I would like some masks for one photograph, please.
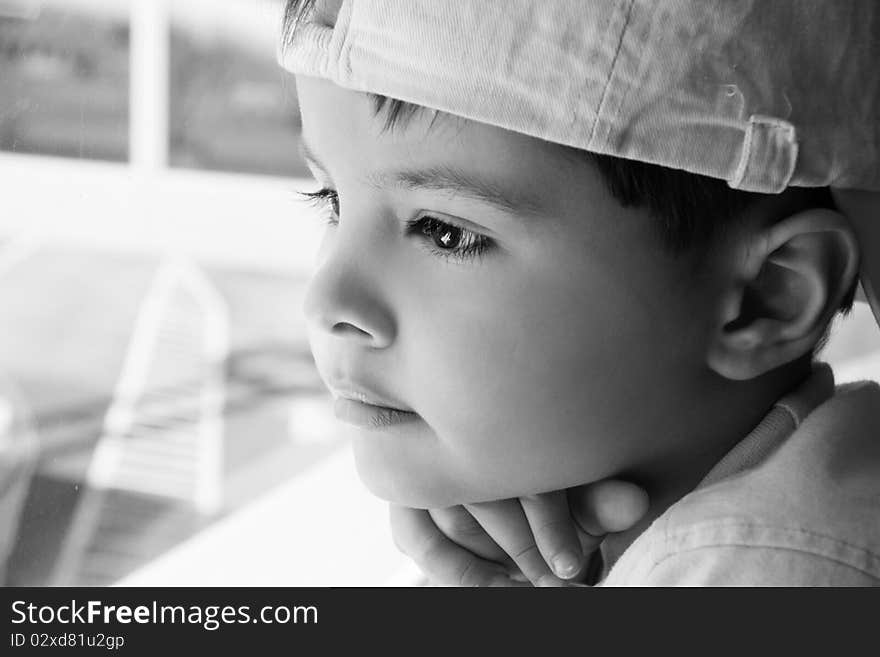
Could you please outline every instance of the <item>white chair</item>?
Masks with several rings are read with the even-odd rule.
[[[221,509],[222,498],[225,385],[225,365],[229,348],[229,314],[226,302],[200,270],[187,260],[171,259],[161,263],[139,313],[120,376],[87,471],[84,490],[75,511],[53,576],[54,585],[106,585],[191,534]]]

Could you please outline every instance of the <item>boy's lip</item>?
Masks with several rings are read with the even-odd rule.
[[[409,423],[420,418],[413,411],[391,397],[361,384],[355,385],[350,378],[345,381],[336,380],[327,383],[335,399],[334,414],[341,421],[369,430],[388,429],[394,426]]]
[[[408,423],[418,420],[419,416],[412,412],[384,406],[379,406],[358,400],[345,397],[338,397],[334,404],[334,415],[341,421],[369,430],[388,429],[394,426]]]
[[[381,393],[370,387],[360,384],[356,384],[350,381],[345,382],[339,381],[329,381],[328,387],[335,399],[341,398],[358,402],[372,406],[402,413],[414,413],[411,409],[393,399],[389,396]]]

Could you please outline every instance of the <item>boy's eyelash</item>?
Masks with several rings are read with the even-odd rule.
[[[307,192],[299,191],[297,193],[303,200],[320,209],[325,209],[330,210],[330,216],[327,217],[328,223],[335,224],[336,220],[333,218],[338,215],[338,198],[337,193],[333,190],[326,187],[314,192]]]
[[[429,251],[439,257],[464,261],[478,258],[494,245],[491,239],[452,223],[429,215],[424,215],[418,218],[406,221],[407,234],[420,236],[433,241],[433,246],[429,246]],[[337,192],[329,188],[323,188],[314,192],[298,192],[301,198],[315,206],[328,212],[326,219],[329,225],[338,225],[339,201]],[[452,249],[448,246],[453,243],[457,244]]]

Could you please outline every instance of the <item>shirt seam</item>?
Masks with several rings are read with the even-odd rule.
[[[668,554],[653,564],[647,574],[648,576],[664,563],[682,554],[720,547],[732,547],[750,549],[758,549],[791,552],[803,554],[848,568],[868,577],[873,580],[880,582],[880,575],[853,564],[849,562],[803,548],[788,546],[778,546],[753,543],[720,542],[715,544],[707,544],[684,549]]]
[[[880,554],[872,550],[827,534],[796,527],[788,527],[764,523],[716,521],[708,523],[699,523],[689,526],[686,531],[667,531],[662,538],[667,546],[673,539],[685,537],[694,532],[703,532],[708,529],[730,529],[771,530],[825,540],[832,546],[837,546],[851,550],[869,559],[880,562]],[[847,566],[880,581],[880,573],[870,571],[839,558],[802,546],[788,546],[772,545],[765,541],[757,541],[745,542],[746,539],[736,540],[737,539],[715,540],[701,539],[701,544],[672,551],[659,558],[655,557],[652,570],[665,561],[679,554],[710,548],[725,547],[736,547],[785,550],[806,554]],[[661,541],[659,536],[651,541],[655,546]]]
[[[798,527],[790,527],[782,525],[753,522],[718,520],[690,525],[687,530],[673,530],[667,534],[667,539],[673,537],[684,536],[694,529],[706,529],[714,527],[759,529],[780,531],[788,533],[795,533],[827,540],[832,543],[865,553],[873,558],[880,560],[880,554],[863,546],[840,539],[832,535]]]

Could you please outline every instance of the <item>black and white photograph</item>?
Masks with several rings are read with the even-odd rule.
[[[863,0],[0,0],[0,584],[13,590],[175,590],[220,587],[347,589],[701,587],[874,587],[880,579],[880,2]],[[126,620],[80,597],[66,611],[110,624],[102,646],[77,633],[72,646],[123,649]],[[11,611],[11,647],[29,645],[43,617],[20,604]],[[255,623],[308,623],[309,610],[292,604]],[[160,622],[162,607],[131,607],[134,618]]]

